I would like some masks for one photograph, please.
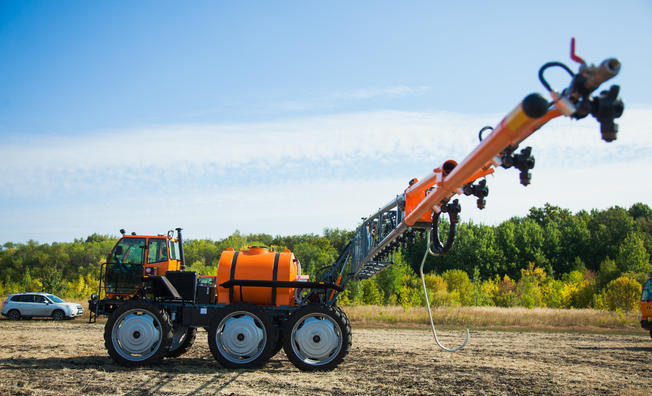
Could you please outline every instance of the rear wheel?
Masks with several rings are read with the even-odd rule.
[[[7,315],[9,320],[19,320],[21,319],[21,315],[19,311],[15,309],[8,311],[8,315]]]
[[[308,305],[297,310],[289,319],[284,330],[285,335],[283,345],[284,350],[290,361],[299,369],[305,371],[326,371],[334,369],[344,358],[349,352],[351,345],[351,329],[349,320],[340,308],[321,305]]]
[[[196,338],[197,329],[196,328],[179,325],[175,325],[173,328],[173,335],[171,344],[168,352],[166,356],[172,358],[180,356],[187,352],[193,344]]]
[[[269,318],[262,309],[253,304],[247,303],[233,303],[222,311],[208,329],[208,341],[210,349],[214,357],[223,367],[234,368],[245,368],[260,367],[271,357],[271,353],[276,341],[276,331]]]
[[[61,321],[65,319],[66,319],[65,313],[63,311],[59,310],[55,310],[52,314],[52,316],[53,320],[57,321]]]
[[[172,339],[172,327],[167,313],[156,305],[140,301],[134,301],[123,304],[113,312],[106,323],[104,337],[107,350],[109,354],[117,363],[127,366],[133,366],[152,363],[164,357],[168,352]]]

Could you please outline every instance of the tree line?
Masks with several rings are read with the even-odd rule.
[[[618,206],[603,210],[580,211],[576,213],[548,204],[540,208],[532,208],[525,217],[514,217],[494,226],[464,222],[460,224],[454,247],[446,256],[428,257],[425,267],[430,303],[435,306],[482,305],[568,308],[635,309],[643,284],[652,268],[650,257],[652,250],[652,209],[645,203],[637,203],[626,209]],[[72,242],[42,244],[31,240],[25,243],[6,242],[0,248],[0,296],[16,292],[45,290],[68,298],[86,298],[97,290],[99,267],[117,240],[115,236],[93,234],[85,239],[77,239]],[[327,228],[321,235],[311,234],[280,236],[235,233],[221,240],[188,240],[184,242],[184,250],[188,269],[207,275],[215,275],[221,252],[227,248],[241,249],[258,245],[268,246],[278,250],[289,249],[301,260],[303,272],[314,278],[318,270],[333,263],[353,235],[353,231]],[[340,299],[341,304],[401,304],[407,308],[425,302],[417,272],[426,246],[426,240],[418,236],[416,242],[394,256],[395,264],[369,280],[352,282]]]

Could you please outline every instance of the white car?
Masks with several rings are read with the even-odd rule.
[[[12,320],[18,320],[22,318],[43,317],[51,317],[56,320],[72,319],[83,314],[85,309],[79,304],[65,302],[57,296],[46,293],[20,293],[10,295],[3,303],[2,309],[0,313]]]

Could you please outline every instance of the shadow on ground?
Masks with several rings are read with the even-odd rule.
[[[211,358],[183,358],[169,359],[153,364],[135,367],[126,367],[118,365],[108,356],[92,355],[94,356],[67,357],[63,358],[57,357],[41,358],[14,358],[0,359],[0,369],[13,369],[17,370],[26,369],[36,370],[67,369],[75,370],[80,369],[97,369],[107,372],[130,372],[136,370],[151,370],[164,373],[184,373],[199,374],[222,373],[238,373],[263,370],[270,373],[292,372],[296,371],[286,365],[287,361],[280,359],[270,359],[264,367],[255,369],[230,369],[224,368]]]

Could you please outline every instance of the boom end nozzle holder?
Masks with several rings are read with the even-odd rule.
[[[516,147],[510,147],[504,151],[501,157],[502,165],[506,169],[513,166],[521,171],[519,176],[521,184],[525,186],[529,185],[531,181],[531,174],[529,170],[533,169],[535,165],[535,159],[532,155],[532,147],[529,146],[523,149],[522,149],[520,153],[514,154]]]
[[[478,198],[476,202],[478,209],[484,209],[486,205],[486,201],[484,198],[488,196],[489,192],[487,185],[486,179],[483,179],[476,184],[470,183],[463,186],[463,193],[468,196],[472,195]]]

